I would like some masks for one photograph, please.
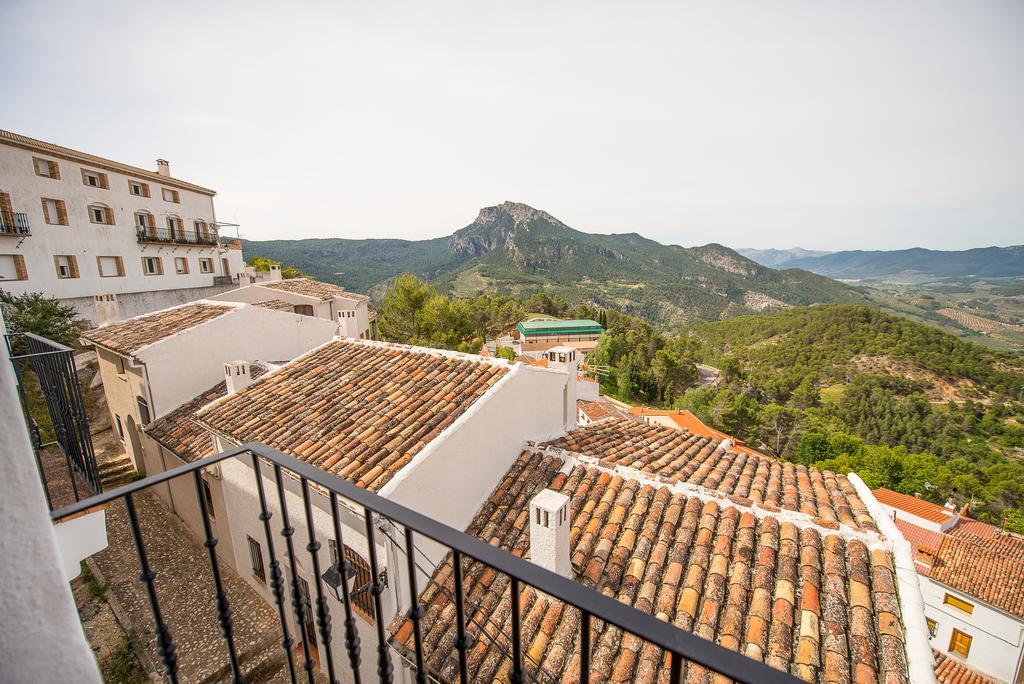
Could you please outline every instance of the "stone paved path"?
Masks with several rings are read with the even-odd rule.
[[[226,644],[217,621],[214,587],[206,550],[191,537],[183,522],[163,506],[154,495],[145,492],[134,495],[150,565],[157,572],[156,585],[160,606],[177,648],[180,682],[229,681],[230,670]],[[108,548],[92,557],[130,624],[124,626],[134,631],[145,645],[144,663],[158,664],[153,623],[144,586],[138,579],[140,571],[123,501],[107,507]],[[233,570],[222,563],[220,569],[232,609],[236,648],[248,679],[257,681],[273,675],[283,658],[276,611],[253,591]]]

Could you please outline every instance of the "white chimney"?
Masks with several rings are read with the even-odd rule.
[[[224,366],[225,370],[225,380],[228,395],[232,395],[244,389],[250,385],[252,381],[250,364],[247,361],[238,360],[234,361],[225,362]]]
[[[548,368],[565,372],[568,376],[566,385],[563,391],[563,423],[567,431],[575,428],[577,424],[577,378],[579,371],[579,351],[573,347],[565,346],[557,346],[549,349],[544,353],[544,357],[548,362]]]
[[[359,325],[359,321],[356,310],[343,310],[338,312],[339,335],[343,337],[352,338],[359,338],[360,334]]]
[[[268,281],[273,282],[282,280],[282,269],[281,265],[274,264],[270,266]]]
[[[715,450],[723,453],[727,452],[732,445],[732,441],[728,438],[721,441]]]
[[[531,500],[529,509],[530,517],[530,555],[532,562],[565,577],[571,577],[569,542],[570,521],[569,516],[569,496],[545,488]]]
[[[170,177],[170,172],[169,161],[162,159],[156,159],[157,169],[157,174],[166,177]]]
[[[120,308],[117,295],[113,294],[102,294],[94,296],[94,302],[96,313],[96,323],[98,327],[108,326],[121,320]]]

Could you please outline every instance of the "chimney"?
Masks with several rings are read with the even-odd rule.
[[[156,159],[157,169],[157,174],[166,177],[170,177],[170,172],[169,161],[162,159]]]
[[[250,385],[252,381],[250,364],[247,361],[238,360],[234,361],[225,362],[224,366],[225,370],[225,380],[228,395],[232,395],[244,389]]]
[[[276,264],[272,264],[269,269],[268,281],[272,282],[281,281],[282,279],[282,269],[281,265]]]
[[[569,545],[569,531],[570,527],[569,512],[569,496],[545,488],[531,500],[529,509],[530,517],[530,555],[532,562],[565,577],[571,577]]]
[[[732,445],[732,441],[728,438],[721,441],[715,451],[719,451],[723,453],[727,452]]]
[[[551,348],[544,352],[545,358],[548,362],[548,368],[565,372],[568,376],[566,385],[563,391],[563,423],[567,431],[576,428],[577,418],[577,399],[578,395],[577,384],[577,378],[579,371],[579,352],[575,348],[566,346],[559,346]]]
[[[121,320],[120,308],[117,295],[113,294],[102,294],[94,296],[94,302],[96,313],[96,323],[98,327],[108,326]]]
[[[359,321],[357,313],[354,309],[352,310],[346,310],[338,311],[337,315],[339,327],[339,335],[343,337],[352,338],[360,338]]]

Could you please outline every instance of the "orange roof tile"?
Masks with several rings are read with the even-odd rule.
[[[365,301],[370,298],[365,295],[350,292],[339,286],[301,277],[282,280],[256,283],[261,287],[318,298],[322,301],[326,301],[339,297],[359,301]]]
[[[274,310],[293,311],[295,304],[279,299],[269,299],[262,301],[253,303],[254,306]]]
[[[944,540],[936,555],[930,575],[931,579],[963,592],[1014,615],[1024,618],[1024,555],[1013,545],[971,540],[943,534]]]
[[[205,301],[201,301],[143,315],[103,327],[89,330],[81,335],[84,339],[98,346],[123,354],[131,354],[164,339],[234,311],[242,305]]]
[[[673,428],[621,418],[589,424],[546,444],[599,459],[602,464],[627,466],[660,476],[671,482],[685,482],[735,496],[748,498],[763,506],[798,511],[830,523],[877,530],[874,522],[849,480],[844,476],[776,459],[755,453],[740,453],[734,449],[722,450],[718,441]]]
[[[912,496],[893,491],[885,488],[873,489],[873,494],[879,503],[898,509],[932,522],[943,523],[955,516],[956,512],[934,503]]]
[[[560,459],[524,452],[481,508],[467,532],[517,555],[530,556],[528,504],[545,487],[570,497],[570,553],[574,580],[691,632],[810,681],[908,681],[903,629],[891,554],[881,549],[870,551],[863,541],[768,516],[760,518],[728,502],[706,501],[578,464],[565,474]],[[467,562],[464,573],[465,601],[472,645],[467,656],[472,681],[505,680],[510,663],[510,591],[508,578],[476,562]],[[526,586],[521,596],[524,663],[531,681],[579,681],[579,612]],[[594,621],[590,673],[592,681],[643,682],[664,681],[667,674],[664,652],[612,626]],[[450,555],[420,598],[427,609],[421,623],[426,664],[443,682],[457,679],[453,569]],[[412,648],[411,622],[399,617],[391,627],[398,647]],[[689,663],[685,681],[706,681],[702,667]]]
[[[742,453],[766,456],[760,452],[747,446],[744,442],[721,431],[707,425],[691,412],[684,409],[663,410],[638,407],[630,407],[630,413],[642,417],[664,417],[672,421],[678,428],[700,436],[719,441],[729,439],[734,450]]]
[[[590,402],[579,400],[577,404],[579,410],[583,411],[591,421],[599,421],[612,415],[602,402]]]
[[[955,657],[940,652],[933,649],[933,655],[935,659],[935,672],[937,684],[996,684],[996,681],[972,669],[967,665]]]
[[[435,437],[448,427],[508,371],[506,364],[463,355],[356,340],[333,340],[285,365],[241,391],[197,413],[201,424],[238,442],[259,441],[376,492]]]

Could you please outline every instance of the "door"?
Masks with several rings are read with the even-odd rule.
[[[316,647],[316,636],[314,624],[313,611],[311,603],[308,582],[299,576],[300,596],[304,608],[303,613],[304,617],[303,622],[303,629],[308,644],[312,647]]]
[[[227,276],[231,275],[227,258],[222,258],[222,275]]]

